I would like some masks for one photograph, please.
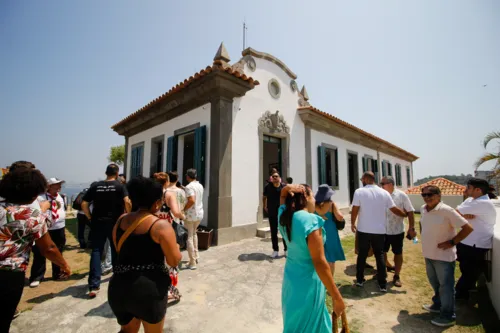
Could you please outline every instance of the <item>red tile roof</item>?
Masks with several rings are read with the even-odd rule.
[[[415,155],[389,142],[378,137],[359,128],[336,117],[328,113],[322,111],[312,106],[305,106],[297,108],[300,110],[310,110],[314,112],[324,116],[333,121],[341,125],[349,128],[369,137],[378,142],[383,143],[408,155],[416,160],[419,158]]]
[[[251,77],[249,77],[242,73],[233,69],[229,66],[225,66],[221,63],[216,60],[212,66],[208,66],[192,76],[191,76],[170,89],[169,91],[163,94],[138,110],[126,117],[111,127],[113,130],[117,127],[134,118],[136,118],[140,115],[144,113],[149,109],[159,103],[167,97],[172,95],[186,88],[195,81],[212,72],[219,71],[226,72],[244,81],[248,82],[252,85],[259,85],[259,82]]]
[[[466,186],[461,185],[444,178],[435,178],[435,179],[415,187],[410,188],[405,192],[408,194],[421,194],[422,188],[426,186],[431,185],[437,186],[441,191],[442,196],[462,196]]]

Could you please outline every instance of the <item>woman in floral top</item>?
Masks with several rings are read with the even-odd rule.
[[[39,170],[28,168],[21,168],[13,171],[4,176],[0,182],[0,197],[4,198],[0,205],[0,299],[2,303],[2,311],[0,311],[0,332],[8,332],[17,306],[21,298],[25,279],[25,272],[27,268],[32,247],[35,242],[45,257],[60,266],[65,275],[70,275],[70,268],[48,234],[47,217],[45,211],[49,208],[46,202],[39,204],[36,200],[37,196],[45,192],[47,185],[46,180]]]

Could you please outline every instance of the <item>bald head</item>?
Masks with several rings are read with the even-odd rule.
[[[362,179],[361,179],[364,184],[374,184],[375,180],[375,176],[373,172],[369,171],[363,173]]]

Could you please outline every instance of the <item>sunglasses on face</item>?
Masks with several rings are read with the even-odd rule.
[[[272,178],[278,178],[280,176],[274,175],[273,174]]]
[[[420,195],[424,198],[427,197],[429,198],[435,195],[434,193],[423,193]]]

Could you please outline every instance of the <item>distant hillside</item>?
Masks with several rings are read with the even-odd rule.
[[[474,176],[470,174],[466,175],[462,174],[460,175],[444,175],[430,176],[420,179],[415,182],[415,186],[417,186],[427,182],[433,179],[441,177],[462,185],[466,185],[468,180]]]

